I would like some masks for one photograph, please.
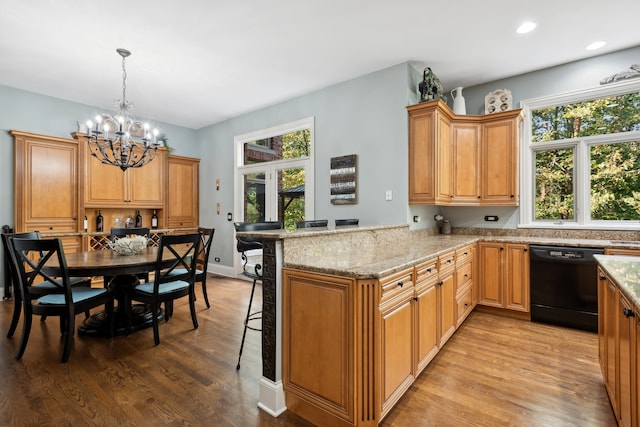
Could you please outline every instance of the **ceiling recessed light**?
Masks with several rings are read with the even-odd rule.
[[[517,28],[516,32],[520,34],[528,33],[529,32],[536,28],[537,24],[533,22],[524,22]]]
[[[594,50],[598,49],[602,47],[607,43],[603,41],[596,41],[587,46],[586,50]]]

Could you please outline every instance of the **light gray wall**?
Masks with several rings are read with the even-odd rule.
[[[231,266],[235,248],[232,222],[226,221],[226,212],[233,212],[234,137],[240,135],[313,116],[315,120],[315,219],[359,218],[362,225],[407,223],[408,205],[407,144],[406,105],[417,102],[410,87],[415,81],[409,66],[405,63],[342,83],[251,113],[198,130],[197,142],[200,147],[201,167],[201,181],[200,204],[201,222],[216,229],[216,240],[213,246],[211,258],[219,257],[221,265]],[[358,157],[358,203],[354,205],[331,205],[329,195],[329,172],[330,158],[355,153]],[[392,190],[393,200],[385,202],[385,190]],[[215,191],[215,182],[218,177],[221,181],[221,191]],[[221,203],[221,214],[216,216],[216,203]]]

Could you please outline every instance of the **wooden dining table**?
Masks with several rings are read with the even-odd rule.
[[[131,318],[130,332],[134,332],[151,326],[153,320],[151,311],[143,304],[130,304],[126,294],[131,291],[137,281],[136,274],[155,270],[157,262],[158,252],[158,247],[147,247],[138,254],[134,255],[120,255],[109,249],[65,254],[68,272],[70,277],[96,277],[111,278],[111,286],[119,305],[115,309],[115,335],[122,335],[126,333],[126,310],[130,310]],[[109,336],[108,324],[105,311],[101,311],[85,319],[78,329],[79,335],[100,336]],[[159,320],[164,318],[164,313],[161,309],[157,314]],[[167,263],[170,263],[172,258],[170,253],[167,253]],[[105,281],[104,286],[110,286]]]

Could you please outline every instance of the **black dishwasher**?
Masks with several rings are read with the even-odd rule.
[[[546,323],[597,332],[597,266],[593,255],[605,253],[603,249],[596,248],[530,245],[530,286],[531,320]]]

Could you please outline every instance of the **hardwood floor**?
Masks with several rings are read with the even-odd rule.
[[[34,319],[29,345],[21,362],[14,359],[22,325],[12,340],[1,336],[0,357],[0,425],[22,426],[95,425],[153,426],[160,425],[231,426],[307,426],[312,425],[287,411],[276,419],[258,409],[258,383],[261,373],[259,332],[248,331],[240,372],[235,369],[250,288],[249,282],[213,277],[207,280],[211,309],[205,309],[199,288],[197,305],[200,328],[193,330],[186,301],[177,301],[171,321],[160,325],[160,346],[154,347],[151,328],[114,340],[76,336],[68,364],[59,363],[60,339],[57,319],[48,319],[44,324]],[[422,374],[384,421],[383,426],[616,426],[604,388],[597,360],[597,340],[595,334],[527,322],[474,312]],[[0,334],[5,335],[9,324],[13,301],[0,302]],[[259,307],[261,294],[257,292],[255,307]]]

